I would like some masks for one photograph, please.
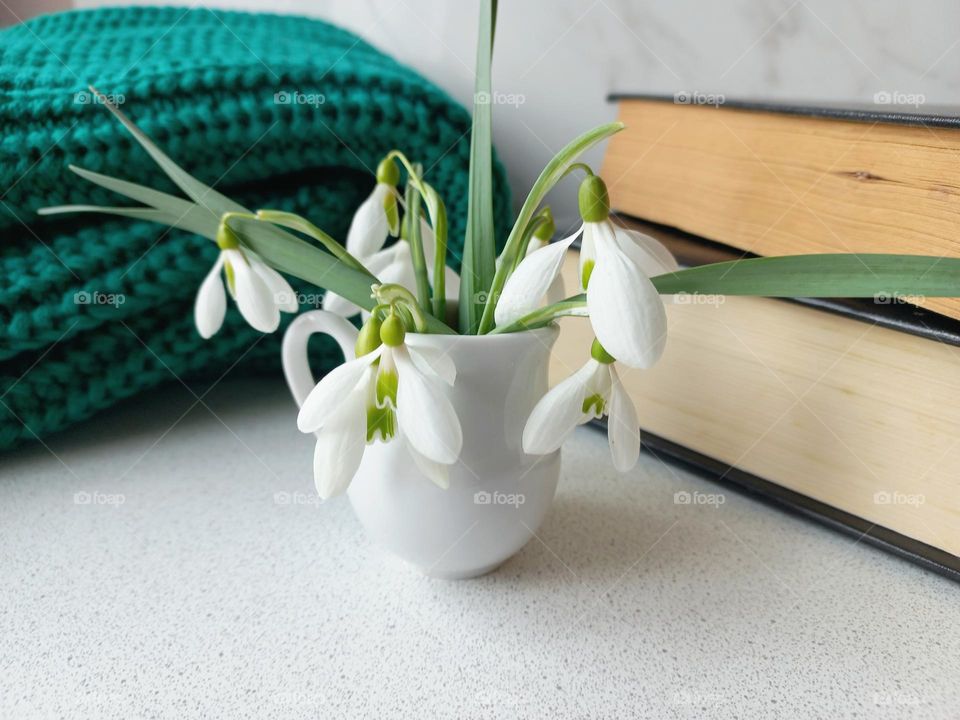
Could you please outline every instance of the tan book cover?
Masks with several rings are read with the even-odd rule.
[[[932,125],[930,120],[915,123],[882,121],[873,113],[858,114],[855,122],[842,115],[827,117],[706,105],[689,105],[653,99],[623,99],[618,115],[628,128],[611,139],[603,167],[614,208],[639,218],[666,225],[758,255],[773,255],[833,252],[896,253],[960,257],[960,122],[954,127]],[[919,304],[946,315],[960,319],[960,298],[924,298]]]

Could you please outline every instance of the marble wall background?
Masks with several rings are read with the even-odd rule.
[[[673,94],[679,91],[716,92],[731,97],[870,103],[878,92],[922,95],[927,104],[952,105],[960,102],[960,3],[953,0],[619,0],[501,0],[493,80],[498,91],[519,102],[495,107],[495,140],[509,171],[518,205],[546,160],[575,134],[614,117],[616,109],[604,99],[611,90]],[[325,18],[347,27],[415,67],[465,103],[471,101],[477,0],[210,0],[204,2],[173,0],[173,4],[299,13]],[[550,199],[562,221],[572,222],[577,209],[569,186]],[[103,0],[75,0],[78,8],[112,4]],[[600,149],[588,159],[599,163]]]

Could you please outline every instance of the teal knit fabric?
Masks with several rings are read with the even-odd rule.
[[[337,237],[344,237],[352,213],[373,186],[371,170],[386,151],[396,146],[428,168],[426,176],[446,200],[450,222],[451,265],[458,265],[466,214],[470,115],[441,90],[348,32],[322,22],[294,17],[168,8],[125,8],[75,12],[43,17],[0,34],[0,268],[0,449],[46,435],[159,383],[218,378],[228,371],[278,371],[280,333],[266,337],[247,327],[232,307],[221,333],[203,342],[192,325],[192,304],[198,285],[216,257],[216,247],[207,240],[157,225],[92,215],[38,218],[38,207],[68,203],[129,204],[67,172],[70,163],[179,194],[124,129],[85,92],[88,82],[123,102],[123,109],[186,170],[249,207],[272,207],[300,212]],[[495,162],[497,236],[503,237],[509,217],[509,192],[502,167]],[[317,348],[317,362],[326,368],[339,359],[330,342]],[[123,297],[122,304],[82,303],[94,295]],[[293,283],[310,300],[317,290]]]

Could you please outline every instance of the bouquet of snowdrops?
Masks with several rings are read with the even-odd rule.
[[[345,317],[360,316],[355,356],[324,376],[303,403],[298,419],[299,430],[317,435],[315,478],[319,494],[326,498],[342,492],[351,482],[369,443],[405,442],[422,473],[444,488],[464,442],[460,420],[443,390],[457,382],[457,369],[448,356],[409,340],[419,333],[478,335],[527,332],[550,324],[564,316],[576,316],[591,324],[595,338],[588,363],[543,395],[523,424],[522,447],[529,455],[554,452],[577,425],[607,415],[613,462],[619,471],[630,469],[639,457],[640,442],[636,410],[620,383],[616,365],[649,369],[663,354],[668,330],[662,295],[682,293],[815,297],[869,297],[879,293],[934,296],[960,296],[960,260],[917,256],[832,254],[760,258],[680,269],[668,250],[656,240],[612,223],[606,184],[578,159],[585,150],[625,128],[617,122],[598,127],[573,140],[549,162],[531,189],[507,238],[498,244],[493,225],[490,78],[496,2],[482,0],[471,151],[469,208],[460,275],[447,266],[447,221],[445,203],[416,163],[398,150],[389,151],[378,165],[372,193],[355,212],[345,243],[340,243],[302,216],[265,209],[251,211],[205,185],[179,167],[104,96],[100,98],[189,199],[180,198],[133,183],[72,167],[82,177],[143,204],[138,207],[62,206],[42,212],[103,212],[151,221],[192,231],[216,243],[221,253],[197,292],[195,311],[196,330],[206,339],[219,332],[230,298],[244,319],[261,333],[275,332],[282,313],[298,313],[298,301],[284,273],[326,288],[323,310]],[[581,175],[578,204],[583,223],[571,236],[551,243],[556,228],[544,198],[559,180],[572,172]],[[580,238],[580,289],[570,297],[556,298],[557,279],[566,250]]]

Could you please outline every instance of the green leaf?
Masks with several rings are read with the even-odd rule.
[[[355,258],[347,252],[343,246],[321,229],[301,216],[289,212],[265,209],[261,209],[256,212],[257,219],[283,227],[301,232],[320,242],[325,248],[341,261],[357,270],[366,271],[365,267]]]
[[[481,291],[490,287],[496,270],[496,241],[494,227],[492,175],[492,83],[491,70],[497,0],[481,0],[480,19],[478,35],[471,145],[467,223],[464,245],[459,302],[459,321],[461,330],[469,335],[476,332],[483,307]]]
[[[660,294],[681,294],[782,297],[925,297],[960,297],[960,258],[943,258],[928,256],[877,254],[819,254],[746,259],[705,265],[656,276],[651,281]],[[563,316],[588,316],[585,294],[579,294],[554,304],[535,310],[507,326],[497,327],[493,333],[509,333],[541,327]]]
[[[366,310],[371,310],[376,302],[371,296],[371,286],[379,281],[373,276],[350,267],[325,251],[270,224],[246,218],[235,218],[231,225],[241,237],[243,243],[269,264],[278,270],[334,292]],[[453,330],[435,318],[426,316],[427,331],[432,333],[453,334]]]
[[[206,224],[202,227],[193,224],[185,217],[178,217],[162,210],[151,208],[108,207],[88,205],[70,205],[66,206],[54,206],[38,210],[39,215],[50,215],[72,213],[99,213],[144,220],[161,224],[193,233],[213,238],[206,233]]]
[[[960,297],[960,258],[944,258],[910,255],[874,254],[815,254],[790,256],[755,258],[718,263],[686,269],[652,278],[657,290],[663,294],[689,293],[784,297],[873,297],[877,295],[898,296]]]
[[[620,122],[613,122],[593,129],[575,139],[566,146],[548,163],[531,189],[524,203],[508,238],[490,289],[478,332],[482,334],[489,332],[493,328],[495,307],[504,284],[515,263],[526,227],[540,204],[548,193],[564,175],[582,153],[597,143],[622,130],[625,126]]]
[[[411,255],[415,276],[418,302],[425,310],[430,311],[430,286],[423,246],[420,220],[421,216],[421,195],[416,186],[417,182],[408,180],[405,190],[405,195],[407,238],[411,247]],[[422,167],[419,163],[413,168],[418,175],[422,172]]]
[[[206,208],[218,216],[228,212],[250,212],[247,209],[205,184],[194,178],[181,168],[170,158],[111,101],[91,85],[90,89],[107,108],[125,127],[160,167],[196,204]]]
[[[70,170],[88,181],[129,198],[146,204],[183,220],[175,224],[179,227],[188,228],[213,240],[219,221],[219,216],[207,209],[187,200],[145,186],[87,170],[71,164]],[[39,214],[46,214],[43,209]]]
[[[423,182],[423,198],[427,206],[435,236],[435,246],[434,269],[432,296],[432,313],[434,317],[441,319],[445,317],[446,307],[445,284],[445,273],[447,250],[447,222],[445,204],[433,186]]]

